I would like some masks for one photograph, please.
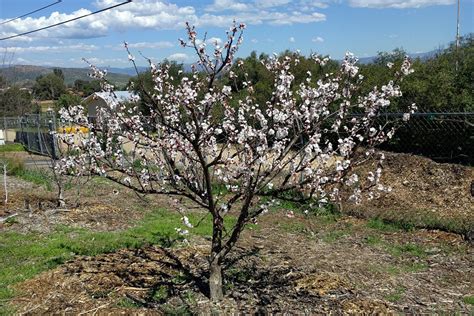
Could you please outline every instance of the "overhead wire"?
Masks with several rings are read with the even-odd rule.
[[[3,25],[19,19],[25,17],[34,13],[38,12],[62,2],[62,0],[57,0],[57,1],[48,5],[42,7],[33,11],[29,12],[19,16],[6,21],[0,22],[0,25]]]
[[[134,0],[127,0],[127,1],[108,7],[77,17],[64,21],[54,24],[40,28],[34,30],[21,33],[2,38],[0,38],[0,41],[6,40],[26,35],[33,33],[51,28],[71,22],[77,20],[97,14],[106,11],[110,10],[115,8],[129,3],[133,1]]]

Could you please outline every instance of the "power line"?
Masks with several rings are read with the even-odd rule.
[[[2,38],[0,38],[0,41],[6,40],[26,35],[40,31],[54,27],[68,23],[77,20],[97,14],[129,3],[133,1],[134,0],[128,0],[126,1],[109,7],[96,11],[92,12],[88,14],[84,15],[64,21],[51,25],[37,29],[30,31],[10,36]]]
[[[6,21],[1,22],[0,25],[3,25],[10,22],[14,21],[23,17],[27,16],[45,9],[54,5],[58,4],[63,1],[62,0],[58,0],[55,2],[50,4],[35,10],[22,15]]]

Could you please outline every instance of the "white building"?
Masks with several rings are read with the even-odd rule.
[[[138,96],[128,91],[116,91],[112,92],[97,92],[85,98],[82,103],[87,110],[89,120],[95,120],[97,116],[98,109],[101,107],[108,107],[112,109],[112,110],[120,103],[136,102],[138,100]]]

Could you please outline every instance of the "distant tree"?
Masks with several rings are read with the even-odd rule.
[[[100,81],[94,80],[89,81],[87,80],[78,79],[76,81],[75,79],[73,86],[73,90],[77,93],[81,93],[83,96],[87,96],[93,94],[94,92],[98,92],[101,91]]]
[[[414,59],[413,64],[414,73],[400,84],[404,95],[400,98],[392,101],[390,109],[396,111],[415,102],[419,108],[426,111],[465,111],[470,112],[474,111],[474,45],[473,34],[461,38],[461,44],[458,50],[453,43],[446,49],[440,51],[434,56],[426,60]],[[396,49],[392,52],[380,52],[373,63],[361,66],[361,74],[366,78],[360,89],[363,93],[367,93],[375,86],[379,87],[387,81],[399,67],[405,58],[406,52],[401,49]]]
[[[54,69],[53,70],[53,74],[57,76],[58,78],[62,79],[63,82],[65,79],[62,69],[56,68]]]
[[[409,78],[403,83],[402,87],[405,91],[404,97],[399,101],[406,105],[410,102],[415,102],[422,108],[430,109],[438,111],[463,111],[470,112],[474,111],[474,45],[473,34],[462,38],[460,48],[457,50],[454,44],[425,62],[416,63],[414,76]]]
[[[33,88],[33,92],[36,97],[41,100],[54,100],[58,98],[62,94],[66,93],[66,86],[64,82],[64,78],[54,73],[49,74],[40,76],[36,78],[35,86],[34,84]]]
[[[76,106],[80,104],[82,100],[79,96],[73,94],[67,93],[60,95],[60,97],[54,103],[54,108],[55,112],[59,112],[62,109],[67,109],[72,106]]]
[[[31,94],[26,90],[21,90],[18,86],[14,86],[0,93],[0,111],[2,116],[20,116],[28,113],[37,112],[39,107],[33,105],[32,101],[33,99]]]
[[[7,83],[5,78],[2,76],[0,76],[0,89],[4,88],[5,86],[6,88]]]
[[[144,115],[148,115],[149,113],[147,104],[149,104],[154,93],[153,89],[155,84],[150,69],[149,71],[143,72],[134,77],[130,78],[127,88],[138,95],[140,97],[139,106],[142,111],[144,111]],[[165,59],[161,65],[167,68],[170,76],[170,83],[176,86],[180,83],[185,74],[184,75],[183,65],[179,64],[175,61],[170,61]]]

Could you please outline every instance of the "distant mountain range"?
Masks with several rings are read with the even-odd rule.
[[[12,66],[0,68],[0,76],[2,76],[11,84],[18,84],[25,87],[32,87],[37,77],[41,75],[45,75],[49,73],[52,73],[54,68],[60,68],[63,72],[66,85],[72,85],[77,79],[86,80],[92,80],[89,75],[91,69],[87,68],[71,68],[49,67],[30,65],[14,65]],[[119,73],[109,72],[107,77],[110,82],[121,88],[127,84],[131,76],[126,73]]]
[[[8,67],[0,67],[0,76],[2,76],[10,83],[18,84],[25,87],[30,87],[34,84],[35,80],[38,76],[47,74],[53,72],[54,67],[48,67],[29,65],[15,65]],[[106,67],[103,69],[107,69],[108,73],[107,77],[110,82],[120,88],[124,87],[132,76],[136,76],[136,70],[132,67],[123,68],[113,67]],[[86,80],[93,80],[89,77],[90,69],[88,68],[60,68],[63,72],[66,84],[71,86],[76,79]],[[434,50],[429,52],[408,54],[411,58],[419,58],[423,60],[433,57],[440,51]],[[359,63],[364,64],[372,63],[378,56],[373,56],[371,57],[363,57],[359,59]],[[191,64],[183,64],[183,68],[185,72],[191,71]],[[139,66],[137,69],[139,73],[149,70],[148,67]]]

